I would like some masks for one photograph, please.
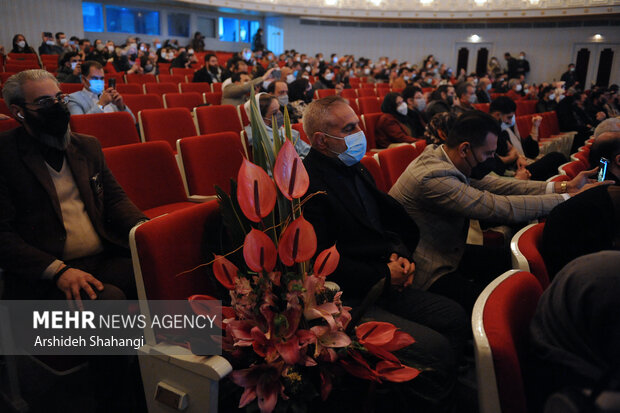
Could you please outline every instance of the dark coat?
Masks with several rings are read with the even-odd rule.
[[[371,175],[360,162],[348,168],[337,159],[327,157],[312,148],[304,161],[311,182],[307,194],[323,191],[327,193],[314,196],[304,207],[304,217],[313,225],[317,235],[318,246],[317,253],[335,244],[340,254],[340,261],[337,269],[329,278],[340,286],[346,292],[347,298],[363,298],[378,281],[385,277],[389,285],[390,274],[388,266],[389,258],[393,250],[392,243],[396,237],[412,254],[419,240],[419,231],[417,225],[407,214],[402,206],[392,197],[378,190]],[[383,232],[372,225],[364,209],[357,200],[358,196],[354,188],[355,175],[359,175],[376,202],[380,215]]]
[[[7,294],[10,285],[16,289],[24,289],[36,283],[45,269],[56,259],[62,256],[66,234],[57,193],[37,142],[21,127],[0,134],[0,267],[4,269],[7,282]],[[99,141],[95,138],[74,133],[65,154],[88,216],[105,246],[127,248],[129,231],[139,221],[147,219],[128,198],[106,165]]]

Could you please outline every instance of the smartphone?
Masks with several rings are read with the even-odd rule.
[[[274,70],[272,73],[273,78],[276,80],[280,80],[281,78],[281,70]]]
[[[108,87],[115,89],[116,87],[116,78],[109,78],[108,81]]]
[[[608,164],[609,161],[605,158],[601,156],[599,163],[598,179],[596,179],[600,182],[604,181],[606,179],[606,175]]]

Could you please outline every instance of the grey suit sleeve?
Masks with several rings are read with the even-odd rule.
[[[81,97],[75,96],[73,94],[69,96],[68,108],[72,116],[73,115],[90,114],[99,113],[103,113],[103,112],[98,105],[94,105],[84,102],[84,99],[81,99]]]
[[[471,219],[487,220],[491,219],[505,222],[516,223],[538,218],[547,214],[565,199],[559,194],[533,195],[499,195],[486,190],[479,189],[465,183],[454,176],[425,177],[422,181],[422,196],[435,207],[449,214],[459,215]],[[496,189],[503,189],[499,185]]]
[[[545,194],[547,183],[540,181],[520,180],[511,178],[497,177],[491,175],[487,175],[482,180],[472,180],[471,184],[472,186],[481,190],[487,190],[499,195],[540,195]]]
[[[256,85],[263,82],[263,77],[261,76],[246,83],[242,85],[240,84],[231,84],[225,87],[222,93],[223,93],[222,98],[231,98],[236,99],[241,97],[250,92],[250,89]]]

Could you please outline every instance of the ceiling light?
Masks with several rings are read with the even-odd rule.
[[[370,0],[370,1],[373,5],[377,6],[381,5],[382,1],[383,0]]]
[[[475,2],[478,6],[482,6],[482,5],[486,4],[487,0],[474,0]]]
[[[474,34],[470,36],[470,40],[473,42],[479,42],[480,40],[480,36],[476,35],[478,34]]]
[[[333,6],[337,4],[337,0],[325,0],[325,4],[328,6]]]
[[[428,5],[432,3],[434,1],[432,0],[420,0],[421,4],[424,5]]]
[[[595,34],[593,37],[593,39],[598,41],[603,40],[603,36],[600,34]]]
[[[540,0],[529,0],[529,3],[533,5],[535,5],[539,4]]]

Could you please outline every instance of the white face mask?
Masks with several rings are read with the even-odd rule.
[[[501,126],[502,130],[505,130],[510,128],[514,126],[516,121],[516,118],[514,114],[511,118],[509,123],[502,122]]]
[[[62,38],[61,40],[60,38],[60,42],[63,46],[64,45],[67,43],[67,39],[66,38]]]
[[[332,153],[337,153],[340,160],[347,166],[351,166],[357,163],[362,159],[366,152],[367,144],[364,132],[361,130],[343,138],[330,135],[326,133],[324,134],[334,139],[344,140],[348,149],[341,153],[338,153],[328,148]]]
[[[424,111],[424,110],[426,106],[426,102],[424,98],[420,98],[422,99],[414,99],[415,105],[418,111]]]
[[[364,69],[364,73],[365,75],[369,75],[370,73],[371,72],[369,68],[365,68],[367,69]]]
[[[324,75],[324,78],[329,81],[330,81],[334,78],[334,74],[332,73],[328,73]]]
[[[46,41],[46,44],[52,46],[55,44],[53,40],[50,40]]]
[[[408,110],[407,105],[405,102],[401,102],[401,104],[399,104],[397,108],[397,112],[401,114],[406,116]]]
[[[549,100],[555,100],[555,94],[553,93],[552,92],[549,96]]]
[[[524,92],[526,95],[529,94],[529,89],[525,88],[527,89],[524,89]]]
[[[96,48],[98,51],[102,51],[105,47],[105,45],[104,45],[100,43],[101,44],[97,44]]]
[[[71,62],[71,69],[74,70],[75,70],[75,69],[77,66],[78,62]]]
[[[476,96],[477,95],[473,94],[471,96],[470,94],[468,101],[469,99],[469,103],[474,104],[476,101]]]
[[[521,84],[517,84],[515,90],[517,91],[515,92],[520,92],[522,90],[522,86]]]
[[[282,96],[278,96],[277,99],[280,105],[283,106],[287,106],[289,102],[289,98],[288,95],[280,95]]]
[[[109,53],[113,53],[114,51],[114,46],[111,45],[107,46],[107,48]]]
[[[19,41],[18,43],[17,41],[17,46],[21,47],[19,48],[24,48],[26,46],[26,42],[24,41]]]

